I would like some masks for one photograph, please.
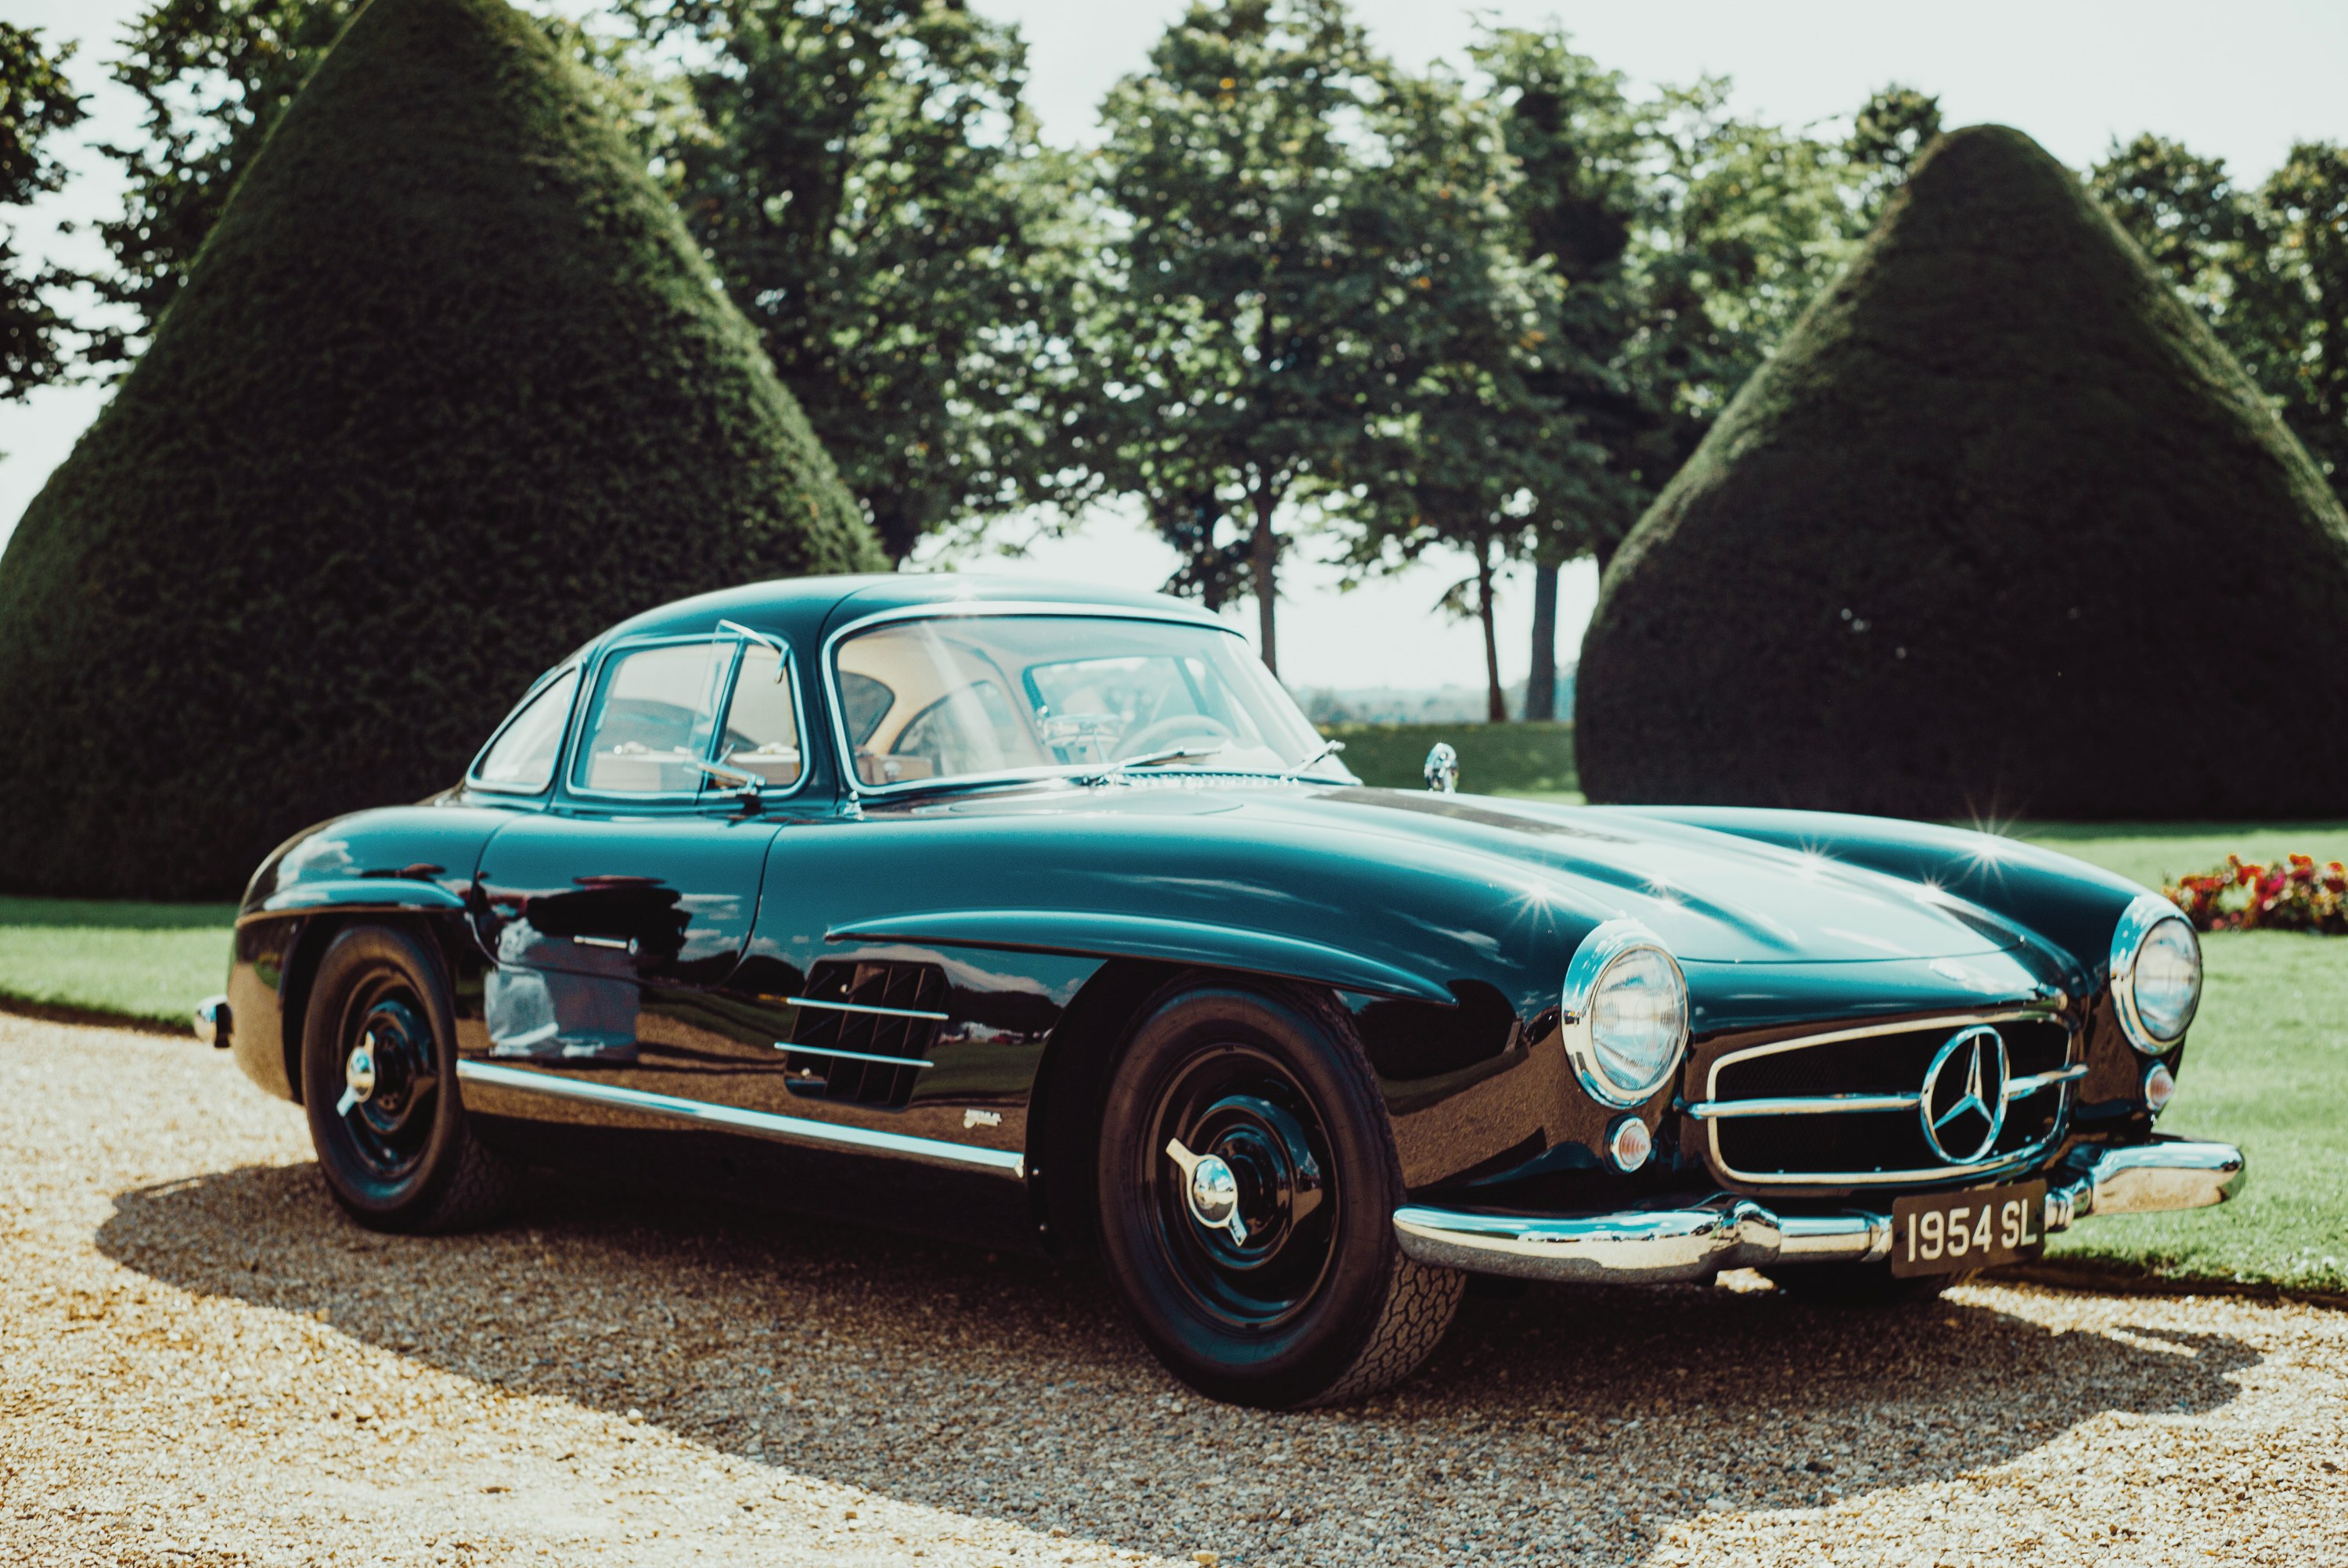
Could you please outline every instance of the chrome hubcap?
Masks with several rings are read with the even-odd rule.
[[[1183,1170],[1188,1209],[1195,1221],[1208,1230],[1225,1232],[1236,1245],[1245,1245],[1249,1232],[1239,1212],[1240,1194],[1237,1179],[1230,1165],[1220,1155],[1196,1155],[1178,1140],[1169,1140],[1166,1153]]]
[[[376,1069],[374,1052],[375,1039],[371,1032],[347,1057],[345,1066],[345,1090],[337,1107],[337,1114],[344,1115],[371,1097],[376,1085]]]

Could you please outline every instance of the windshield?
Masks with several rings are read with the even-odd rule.
[[[1239,638],[1211,627],[1086,616],[1001,615],[942,617],[886,623],[844,641],[837,653],[838,692],[859,782],[871,787],[1024,773],[1097,772],[1119,764],[1148,770],[1283,774],[1313,758],[1323,743],[1287,693]],[[1347,778],[1343,768],[1325,756],[1306,772],[1325,780]]]

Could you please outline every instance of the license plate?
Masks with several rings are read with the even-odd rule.
[[[1969,1271],[2036,1257],[2043,1252],[2045,1182],[2040,1181],[1962,1192],[1900,1197],[1892,1205],[1893,1243],[1890,1272],[1902,1277]]]

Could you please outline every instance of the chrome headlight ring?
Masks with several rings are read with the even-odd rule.
[[[1566,1052],[1584,1090],[1601,1104],[1620,1110],[1636,1109],[1670,1081],[1684,1058],[1689,1039],[1689,1005],[1685,979],[1673,955],[1650,929],[1637,920],[1621,918],[1602,922],[1581,941],[1570,960],[1562,991],[1561,1031]],[[1660,956],[1675,995],[1677,1020],[1669,1046],[1643,1082],[1624,1082],[1608,1061],[1598,1039],[1598,1005],[1611,979],[1627,962],[1652,966],[1645,955]]]
[[[2112,938],[2109,963],[2110,986],[2115,1008],[2123,1032],[2136,1050],[2147,1056],[2163,1055],[2181,1042],[2195,1016],[2201,992],[2200,948],[2191,924],[2175,905],[2153,894],[2138,896],[2124,911]],[[2194,968],[2192,990],[2172,1031],[2163,1036],[2144,1015],[2137,992],[2139,965],[2147,945],[2157,933],[2165,942],[2172,938],[2171,924],[2190,946]]]

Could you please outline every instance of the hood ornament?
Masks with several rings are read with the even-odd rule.
[[[1428,791],[1447,794],[1456,793],[1459,769],[1457,754],[1454,747],[1447,743],[1437,743],[1430,749],[1424,764],[1423,773]]]

